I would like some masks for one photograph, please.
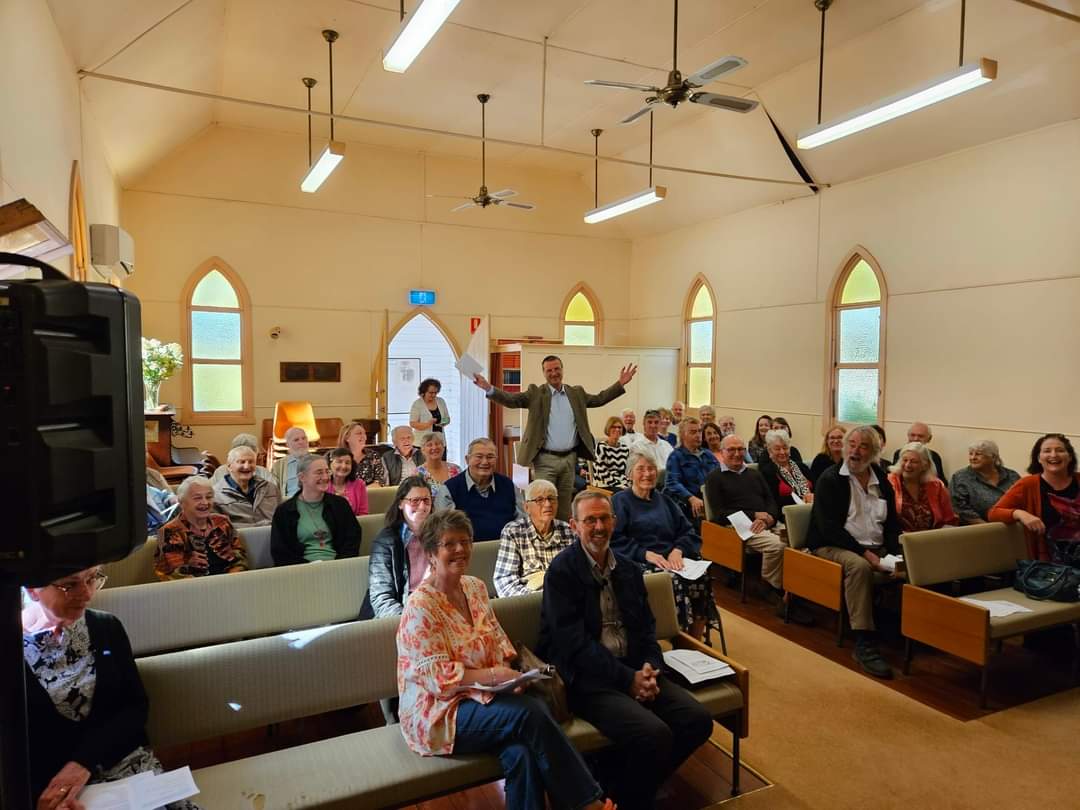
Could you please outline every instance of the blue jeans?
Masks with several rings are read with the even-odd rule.
[[[498,754],[505,778],[506,810],[545,810],[545,789],[556,808],[580,808],[601,797],[601,790],[580,755],[548,712],[542,700],[526,695],[498,695],[489,705],[466,699],[458,705],[454,749],[455,754],[487,752]]]

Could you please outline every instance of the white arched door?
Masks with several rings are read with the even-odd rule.
[[[452,420],[445,432],[448,460],[460,464],[463,456],[460,437],[461,417],[460,374],[454,364],[457,358],[454,349],[438,326],[423,313],[418,313],[405,323],[390,340],[387,356],[387,382],[388,434],[395,427],[408,424],[410,407],[417,397],[419,383],[426,378],[438,379],[441,385],[440,396],[445,400]]]

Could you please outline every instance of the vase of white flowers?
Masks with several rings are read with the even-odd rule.
[[[156,410],[159,406],[159,395],[161,383],[173,376],[183,366],[183,356],[179,344],[175,343],[166,344],[152,338],[144,338],[142,340],[142,373],[144,384],[145,410]]]

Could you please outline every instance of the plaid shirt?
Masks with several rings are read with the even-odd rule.
[[[530,518],[526,516],[506,524],[502,531],[493,579],[498,596],[503,597],[531,593],[526,581],[532,575],[546,571],[557,554],[574,542],[575,537],[567,522],[556,519],[552,522],[552,533],[548,539],[542,539],[534,527]]]

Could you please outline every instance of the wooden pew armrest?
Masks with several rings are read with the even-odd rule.
[[[785,590],[835,611],[841,611],[843,569],[839,564],[804,551],[788,548],[784,550],[783,582]]]
[[[670,640],[675,649],[684,649],[697,651],[726,663],[734,670],[736,683],[743,695],[743,708],[741,714],[739,733],[739,738],[746,738],[749,733],[750,672],[747,668],[736,661],[682,631]]]
[[[917,586],[904,583],[902,599],[901,632],[907,638],[949,653],[979,665],[985,665],[988,657],[990,636],[990,610]]]
[[[738,572],[743,572],[743,542],[733,528],[723,526],[711,521],[703,521],[701,532],[702,542],[701,553],[702,557],[725,568]]]

